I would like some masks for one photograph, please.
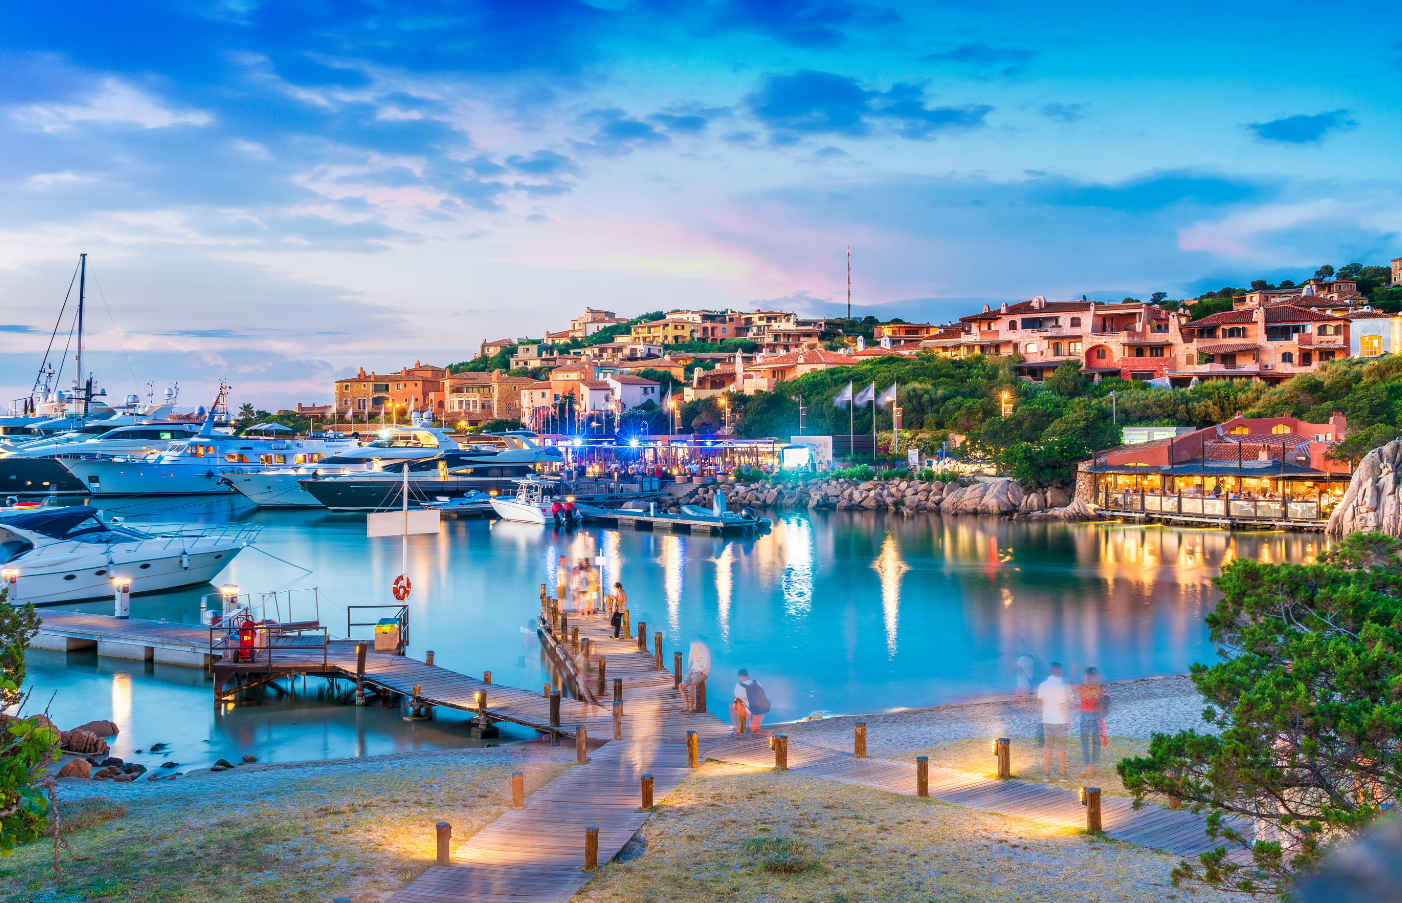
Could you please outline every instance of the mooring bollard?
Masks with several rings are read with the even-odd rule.
[[[613,692],[614,700],[617,704],[623,702],[623,678],[613,678]]]
[[[866,758],[866,722],[855,722],[854,727],[854,756],[857,758]]]
[[[663,659],[663,638],[661,632],[654,632],[654,647],[655,663],[658,670],[664,670]]]
[[[585,827],[584,871],[591,872],[597,870],[599,827]]]
[[[560,727],[561,693],[558,691],[553,691],[550,695],[550,726],[556,728]]]
[[[738,699],[733,701],[732,705],[737,713],[737,734],[745,734],[749,732],[748,723],[748,713],[746,704]]]
[[[697,732],[693,731],[688,731],[686,737],[688,757],[688,767],[693,768],[699,767],[699,745]]]
[[[632,636],[629,611],[625,610],[622,613],[622,636],[626,638],[631,638]]]
[[[576,742],[577,764],[587,764],[587,732],[584,725],[578,725],[576,732]]]
[[[776,734],[773,736],[774,742],[775,768],[779,770],[787,770],[787,736],[784,734]]]
[[[647,810],[653,807],[653,795],[654,783],[652,774],[645,774],[641,776],[641,810]]]
[[[674,677],[674,687],[679,687],[682,679],[683,655],[678,651],[674,653],[673,671]]]
[[[475,696],[476,708],[479,713],[485,713],[487,705],[487,698],[485,690],[477,690]]]
[[[706,688],[706,684],[704,676],[697,683],[694,688],[695,708],[695,712],[700,713],[707,713]]]
[[[601,696],[605,693],[606,687],[606,656],[600,655],[598,661],[598,688],[597,692]]]
[[[437,839],[437,856],[436,861],[438,865],[445,866],[449,864],[450,860],[449,846],[451,834],[451,825],[446,822],[441,822],[436,825]]]
[[[587,660],[590,654],[590,640],[587,636],[580,639],[579,646],[582,658]]]
[[[545,683],[543,686],[543,697],[548,698],[551,694],[551,684]]]
[[[431,650],[426,652],[425,664],[429,666],[433,666],[435,658],[435,652]]]
[[[483,683],[488,685],[492,685],[492,671],[484,671]]]
[[[355,693],[355,704],[363,707],[365,698],[364,687],[364,677],[368,644],[361,642],[356,646],[357,654],[356,684]]]
[[[999,738],[994,741],[993,752],[997,761],[997,777],[1001,780],[1007,780],[1011,778],[1010,767],[1010,738]]]
[[[1089,787],[1082,787],[1080,793],[1081,801],[1087,810],[1086,832],[1090,834],[1098,834],[1102,832],[1101,817],[1101,788]]]
[[[1168,808],[1171,810],[1180,810],[1182,804],[1181,797],[1175,793],[1168,793]],[[1178,776],[1176,770],[1169,770],[1165,772],[1166,776],[1176,780]]]
[[[570,629],[568,621],[568,613],[562,613],[560,617],[560,622],[559,627],[561,638],[568,638]]]
[[[613,705],[613,740],[622,740],[622,702],[615,702]]]
[[[928,780],[928,757],[921,756],[916,758],[916,793],[918,797],[929,797]]]
[[[524,809],[524,796],[523,773],[517,772],[512,774],[511,778],[512,794],[512,809]]]
[[[646,651],[646,647],[647,625],[645,621],[640,621],[639,624],[637,638],[638,647],[640,651]]]

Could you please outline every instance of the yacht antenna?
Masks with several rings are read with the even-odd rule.
[[[847,258],[847,319],[851,321],[851,259],[850,246],[848,246],[846,254]]]
[[[86,260],[87,253],[80,253],[80,268],[79,295],[77,315],[77,347],[76,360],[78,383],[83,389],[82,416],[85,421],[88,411],[90,388],[84,382],[83,357],[83,325],[85,294]]]

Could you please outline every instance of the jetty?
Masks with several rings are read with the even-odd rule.
[[[648,512],[628,509],[591,509],[586,519],[591,522],[613,523],[622,527],[626,527],[714,534],[719,535],[766,529],[766,523],[760,518],[747,519],[741,518],[722,520],[694,516],[683,513],[671,514],[665,512],[654,514]]]

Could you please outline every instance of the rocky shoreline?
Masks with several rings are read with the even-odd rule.
[[[995,515],[1022,519],[1071,521],[1092,518],[1094,513],[1080,500],[1058,486],[1028,493],[1016,480],[1005,478],[971,483],[911,480],[885,481],[875,480],[863,481],[815,477],[808,480],[766,480],[753,483],[726,482],[697,486],[678,498],[672,510],[684,503],[712,508],[717,492],[725,492],[727,509],[822,510],[865,509],[914,514],[921,513]]]

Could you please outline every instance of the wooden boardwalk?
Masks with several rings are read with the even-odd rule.
[[[30,644],[33,648],[68,651],[97,646],[99,655],[198,666],[209,664],[209,630],[203,626],[142,619],[121,619],[106,615],[40,609],[41,625],[38,634]]]

